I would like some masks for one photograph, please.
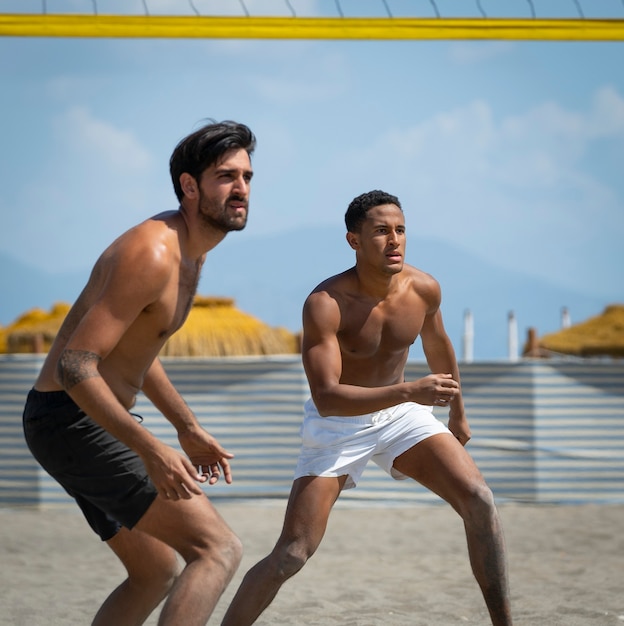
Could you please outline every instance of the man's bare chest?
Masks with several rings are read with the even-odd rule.
[[[192,307],[197,288],[200,273],[198,267],[197,271],[185,270],[172,277],[162,292],[158,300],[146,310],[153,324],[159,328],[158,334],[164,338],[169,337],[182,327],[187,319]]]
[[[403,309],[396,309],[392,310],[372,308],[368,311],[362,310],[356,310],[352,312],[338,335],[339,342],[343,353],[362,358],[368,358],[391,353],[403,352],[411,346],[419,335],[424,319],[424,314],[417,310]]]

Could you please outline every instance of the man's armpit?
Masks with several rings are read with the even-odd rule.
[[[67,349],[62,352],[57,365],[57,373],[58,379],[61,384],[67,391],[79,383],[86,379],[99,376],[98,367],[101,357],[95,353],[88,351]]]

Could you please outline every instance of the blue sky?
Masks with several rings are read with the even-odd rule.
[[[327,224],[342,233],[344,208],[356,194],[379,187],[399,196],[405,208],[408,235],[452,244],[504,269],[519,271],[609,302],[624,302],[624,43],[559,42],[163,40],[0,38],[0,161],[0,254],[55,274],[89,268],[106,245],[130,225],[176,204],[168,172],[168,160],[175,143],[207,118],[233,119],[247,123],[258,137],[249,226],[243,233],[232,234],[231,254],[251,238],[300,233],[302,228]],[[592,0],[591,7],[604,16],[624,18],[624,4],[619,0]],[[575,15],[573,1],[533,0],[536,10],[547,4],[551,15]],[[323,3],[290,1],[311,14]],[[526,16],[527,2],[511,2],[518,16]],[[437,1],[440,10],[459,6],[459,0]],[[210,293],[210,276],[203,276],[199,292]],[[16,2],[0,1],[0,12],[15,10]],[[416,251],[408,249],[408,262],[422,266]],[[48,0],[48,13],[55,10],[54,0]],[[425,17],[431,3],[422,2]],[[289,265],[303,260],[283,259]],[[167,3],[152,1],[163,10]],[[81,0],[86,12],[92,5]]]

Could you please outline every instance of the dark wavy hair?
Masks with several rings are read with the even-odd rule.
[[[174,150],[170,159],[170,172],[175,193],[179,201],[183,198],[183,192],[179,180],[182,173],[188,173],[198,180],[204,170],[215,163],[228,151],[234,148],[244,149],[251,157],[256,145],[256,139],[253,133],[246,125],[231,121],[216,122],[210,119],[210,122],[181,140]]]
[[[351,201],[345,214],[345,223],[348,232],[356,233],[360,231],[363,223],[366,219],[367,212],[372,208],[387,204],[393,204],[402,210],[400,202],[396,196],[390,194],[380,190],[373,190],[358,196]]]

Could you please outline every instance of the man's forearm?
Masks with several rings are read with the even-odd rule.
[[[345,417],[366,414],[381,410],[410,400],[409,386],[407,382],[393,385],[376,387],[364,387],[338,383],[330,389],[324,390],[317,390],[313,395],[314,402],[321,416],[327,416],[332,415]]]
[[[122,404],[104,379],[97,372],[78,381],[73,377],[74,384],[65,388],[67,392],[81,409],[91,418],[114,437],[142,456],[150,453],[158,444],[157,439],[145,428],[136,421]]]
[[[194,414],[170,380],[159,359],[156,359],[146,374],[143,385],[142,390],[146,396],[162,414],[176,429],[179,433],[197,427],[198,423]]]

